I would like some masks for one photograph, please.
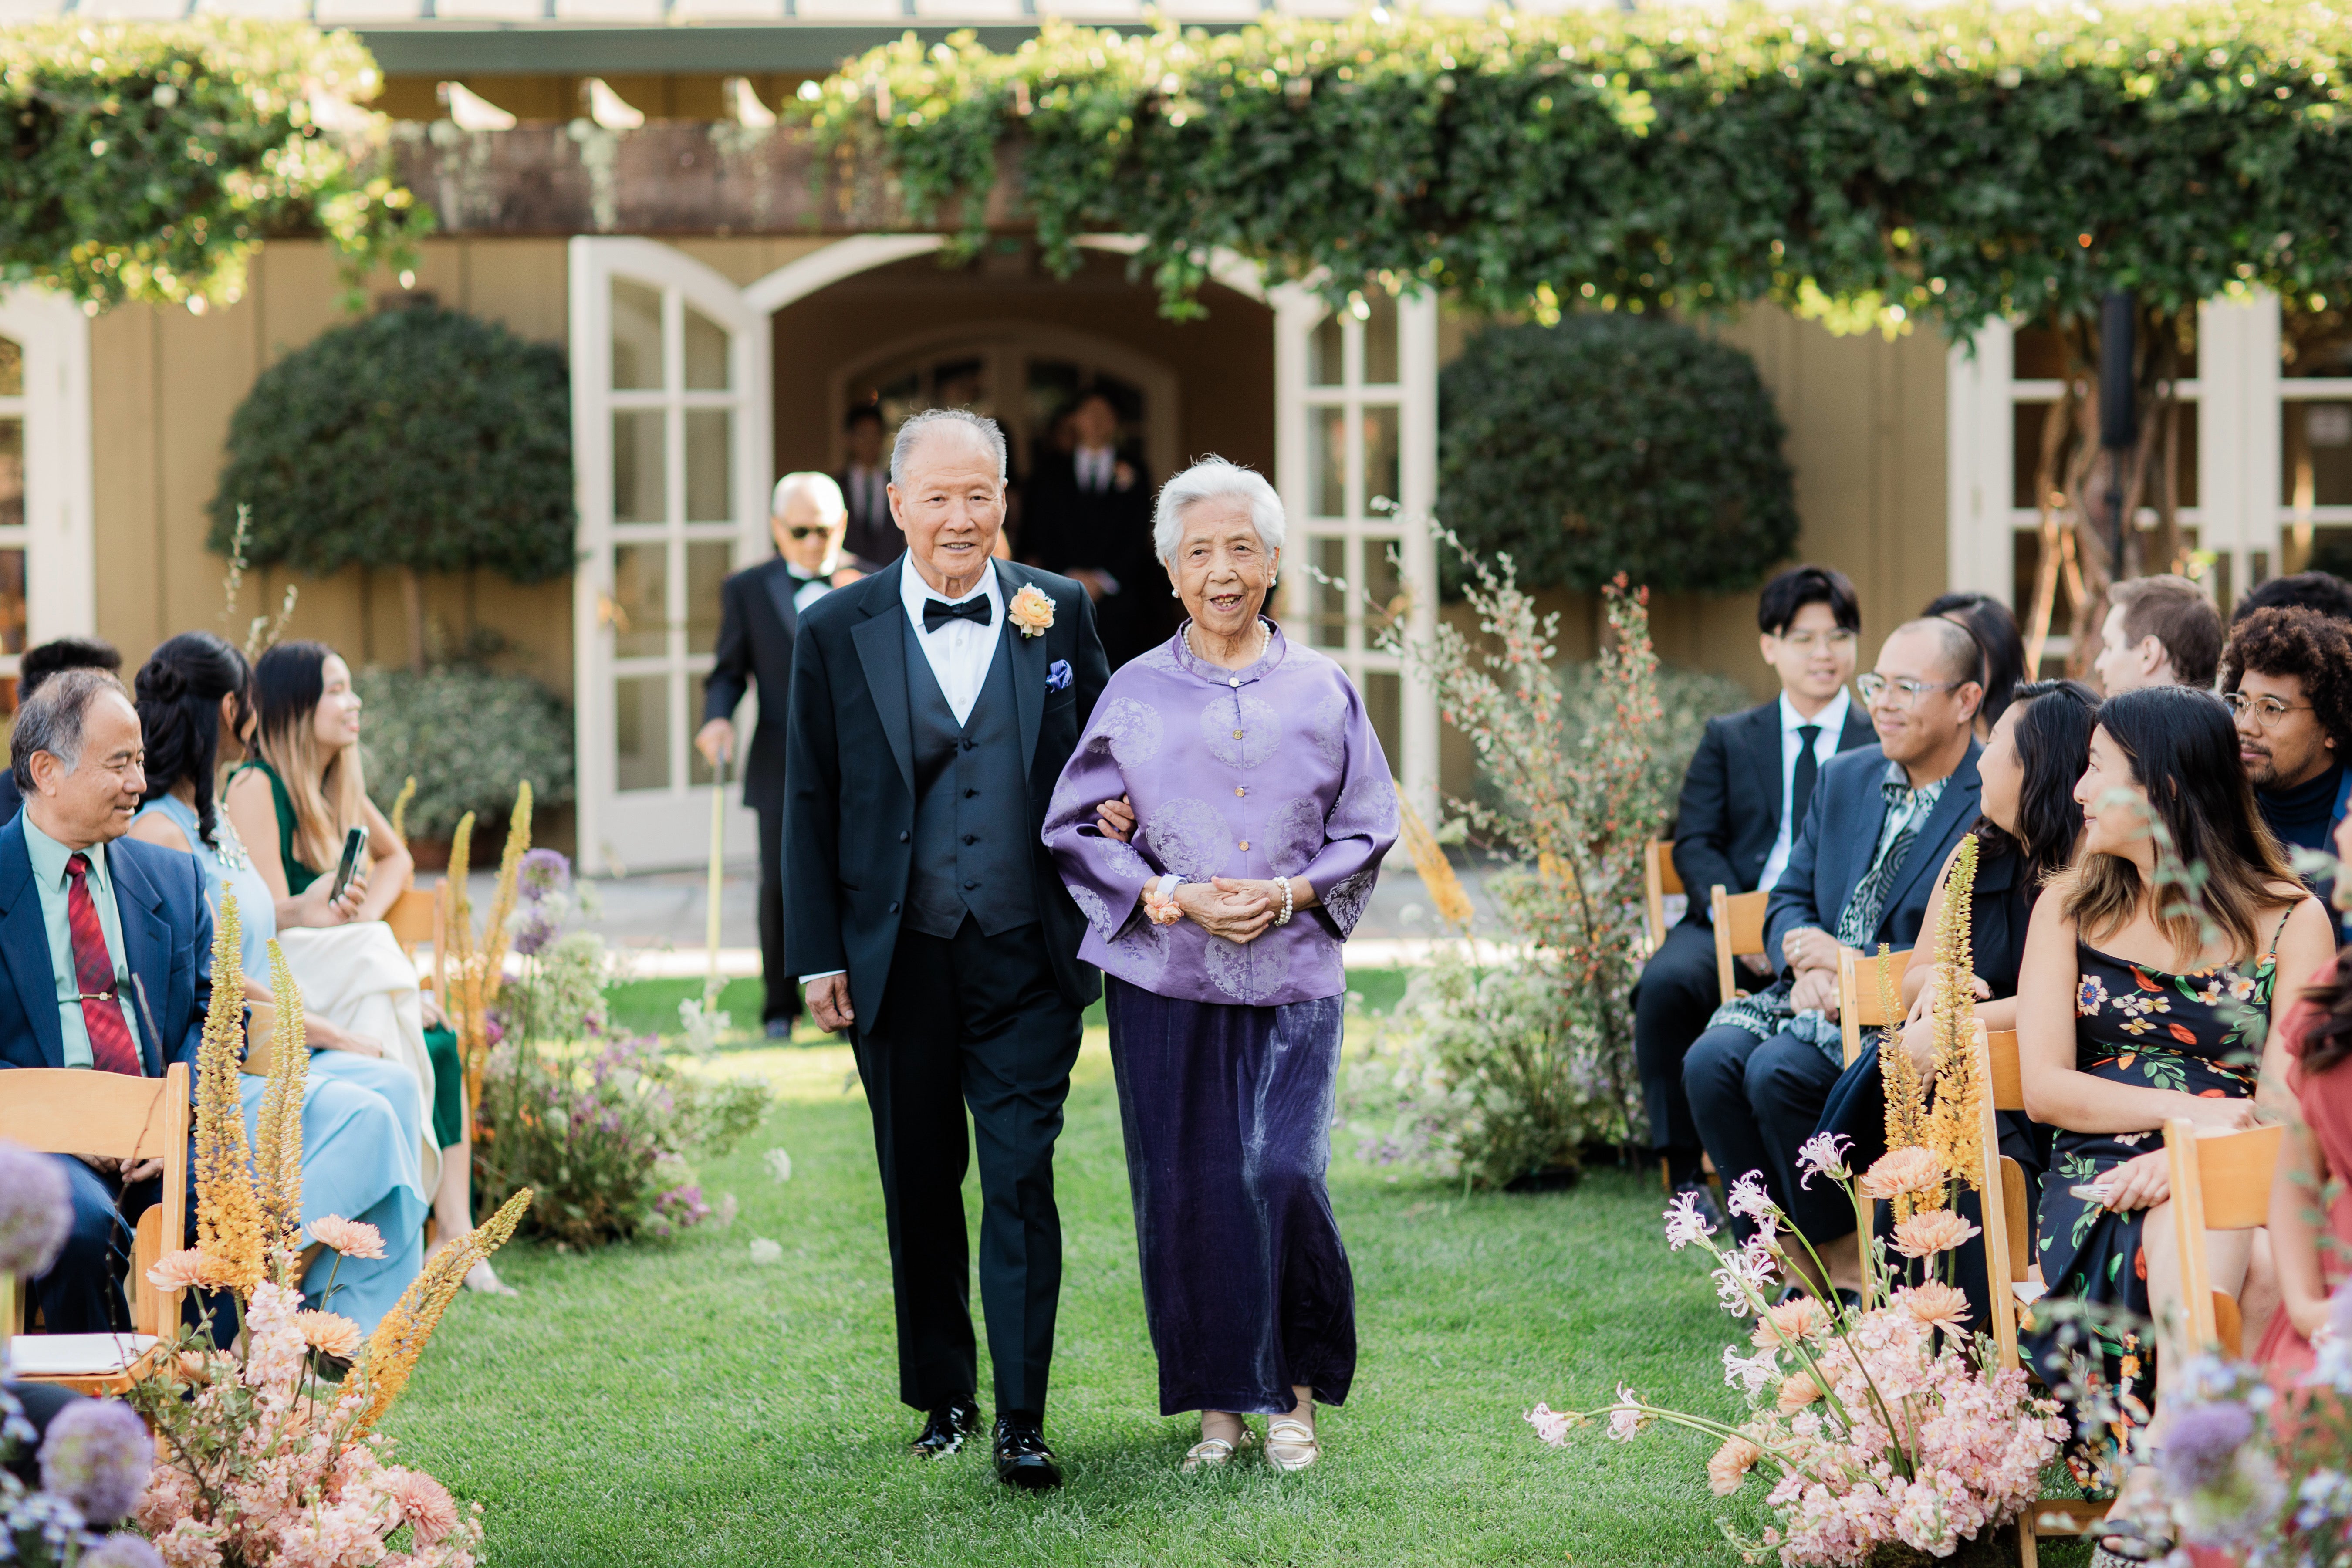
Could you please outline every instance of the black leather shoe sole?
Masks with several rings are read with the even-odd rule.
[[[1026,1454],[998,1459],[997,1468],[1000,1480],[1019,1489],[1039,1491],[1058,1488],[1062,1483],[1062,1478],[1057,1466],[1052,1458],[1045,1455]]]

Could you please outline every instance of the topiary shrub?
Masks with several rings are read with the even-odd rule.
[[[572,570],[574,525],[568,375],[562,353],[461,312],[424,307],[389,310],[325,333],[264,372],[233,417],[220,486],[210,505],[210,548],[226,555],[235,545],[239,508],[247,509],[245,560],[325,575],[353,565],[402,570],[413,655],[421,669],[425,644],[420,574],[488,569],[525,584],[563,575]]]
[[[1570,314],[1554,326],[1496,326],[1476,333],[1442,375],[1438,513],[1474,553],[1512,556],[1521,587],[1597,590],[1620,573],[1654,591],[1722,593],[1748,587],[1793,550],[1799,530],[1789,465],[1780,450],[1786,430],[1748,354],[1675,322],[1613,313]],[[1459,562],[1448,559],[1446,592],[1458,591]]]
[[[519,784],[528,778],[539,805],[558,806],[574,799],[574,750],[571,719],[562,703],[535,679],[456,663],[422,672],[370,668],[353,677],[363,703],[362,740],[372,795],[388,804],[408,775],[417,779],[417,790],[406,811],[404,826],[414,838],[446,839],[467,810],[495,821],[510,809]]]

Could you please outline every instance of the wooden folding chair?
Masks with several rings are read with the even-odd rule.
[[[177,1335],[183,1292],[156,1290],[145,1276],[165,1251],[179,1249],[185,1233],[191,1119],[190,1070],[184,1064],[173,1064],[160,1079],[87,1069],[17,1069],[0,1074],[0,1137],[38,1152],[162,1161],[161,1201],[144,1214],[136,1227],[130,1285],[133,1332],[169,1341]],[[86,1394],[121,1392],[133,1382],[131,1372],[46,1375],[27,1370],[17,1374],[32,1381],[52,1382]],[[18,1333],[23,1319],[13,1279],[0,1278],[0,1332]]]
[[[1839,960],[1840,1023],[1845,1065],[1851,1067],[1862,1053],[1864,1030],[1884,1028],[1901,1022],[1900,1018],[1889,1018],[1885,1012],[1877,975],[1879,956],[1841,947]],[[1909,949],[1887,955],[1898,976],[1908,964]]]
[[[416,946],[433,939],[435,932],[436,893],[415,887],[412,877],[411,883],[387,910],[384,919],[404,953],[412,954]]]
[[[1667,896],[1683,894],[1685,890],[1671,858],[1672,841],[1654,840],[1646,845],[1644,852],[1645,918],[1650,953],[1654,954],[1663,946],[1667,929],[1664,914],[1664,900]]]
[[[2013,1031],[1987,1032],[1980,1022],[1975,1025],[1979,1078],[1987,1091],[1979,1096],[1979,1152],[1981,1168],[1989,1174],[1980,1193],[1992,1329],[2001,1369],[2020,1366],[2020,1308],[2041,1297],[2042,1286],[2031,1280],[2033,1214],[2023,1168],[2000,1152],[1997,1111],[2024,1110],[2017,1037]],[[2041,1499],[2026,1507],[2017,1523],[2020,1568],[2037,1568],[2039,1536],[2081,1536],[2102,1521],[2111,1505],[2107,1500],[2062,1497]]]
[[[2237,1299],[2212,1288],[2207,1231],[2250,1229],[2265,1226],[2284,1127],[2275,1124],[2200,1137],[2192,1121],[2177,1117],[2167,1121],[2164,1131],[2171,1184],[2171,1206],[2189,1332],[2195,1345],[2219,1349],[2232,1359],[2242,1356],[2242,1319]]]
[[[1720,884],[1711,889],[1710,904],[1714,928],[1720,1000],[1727,1003],[1743,993],[1735,984],[1735,958],[1766,953],[1766,915],[1769,894],[1763,890],[1734,895]]]

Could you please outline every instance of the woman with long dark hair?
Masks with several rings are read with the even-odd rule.
[[[374,1224],[385,1240],[382,1258],[346,1258],[332,1270],[332,1300],[312,1301],[353,1320],[366,1332],[394,1305],[422,1266],[421,1228],[429,1204],[420,1168],[424,1100],[415,1076],[383,1056],[380,1044],[341,1026],[319,1007],[305,1007],[305,1024],[312,1050],[302,1108],[303,1224],[333,1215]],[[213,633],[198,631],[175,636],[156,648],[135,676],[134,693],[145,747],[147,792],[131,836],[195,858],[216,918],[226,898],[235,898],[240,919],[244,994],[254,1005],[269,1006],[268,948],[277,933],[277,905],[229,819],[215,808],[214,789],[224,751],[239,755],[253,720],[247,663],[236,648]],[[257,1125],[266,1079],[247,1073],[239,1080],[249,1135]],[[313,1243],[305,1250],[306,1268],[320,1253]]]
[[[2212,695],[2171,686],[2124,693],[2103,703],[2075,797],[2084,815],[2082,850],[2034,910],[2021,975],[2018,1026],[2023,1093],[2030,1115],[2057,1130],[2052,1168],[2038,1203],[2038,1254],[2050,1296],[2122,1310],[2157,1323],[2154,1347],[2097,1334],[2108,1377],[2154,1412],[2150,1436],[2160,1445],[2166,1414],[2153,1369],[2182,1352],[2172,1330],[2182,1315],[2161,1127],[2175,1117],[2219,1132],[2247,1128],[2287,1105],[2284,1039],[2267,1025],[2333,957],[2330,917],[2305,889],[2257,814],[2228,711]],[[2126,1473],[2102,1531],[2105,1552],[2137,1562],[2167,1554],[2173,1538],[2156,1472],[2144,1465]],[[2252,1236],[2215,1232],[2209,1258],[2216,1287],[2236,1294],[2246,1278]],[[2245,1059],[2260,1045],[2260,1071]]]
[[[1990,595],[1976,593],[1950,593],[1937,597],[1921,613],[1923,616],[1941,616],[1966,627],[1977,642],[1982,654],[1981,670],[1985,694],[1977,717],[1980,734],[1989,735],[2021,685],[2032,673],[2025,668],[2025,643],[2014,615],[2007,605]]]

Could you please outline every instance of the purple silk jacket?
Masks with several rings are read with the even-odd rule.
[[[1370,896],[1380,861],[1399,833],[1399,805],[1388,765],[1359,694],[1338,664],[1274,630],[1265,658],[1237,671],[1193,658],[1178,636],[1115,671],[1055,787],[1042,835],[1088,929],[1078,956],[1130,984],[1168,998],[1271,1006],[1344,994],[1341,946]],[[1157,927],[1140,910],[1143,885],[1165,872],[1191,880],[1303,875],[1320,895],[1320,905],[1244,944],[1212,936],[1189,919]],[[1097,802],[1129,796],[1139,822],[1133,847],[1090,832]]]

